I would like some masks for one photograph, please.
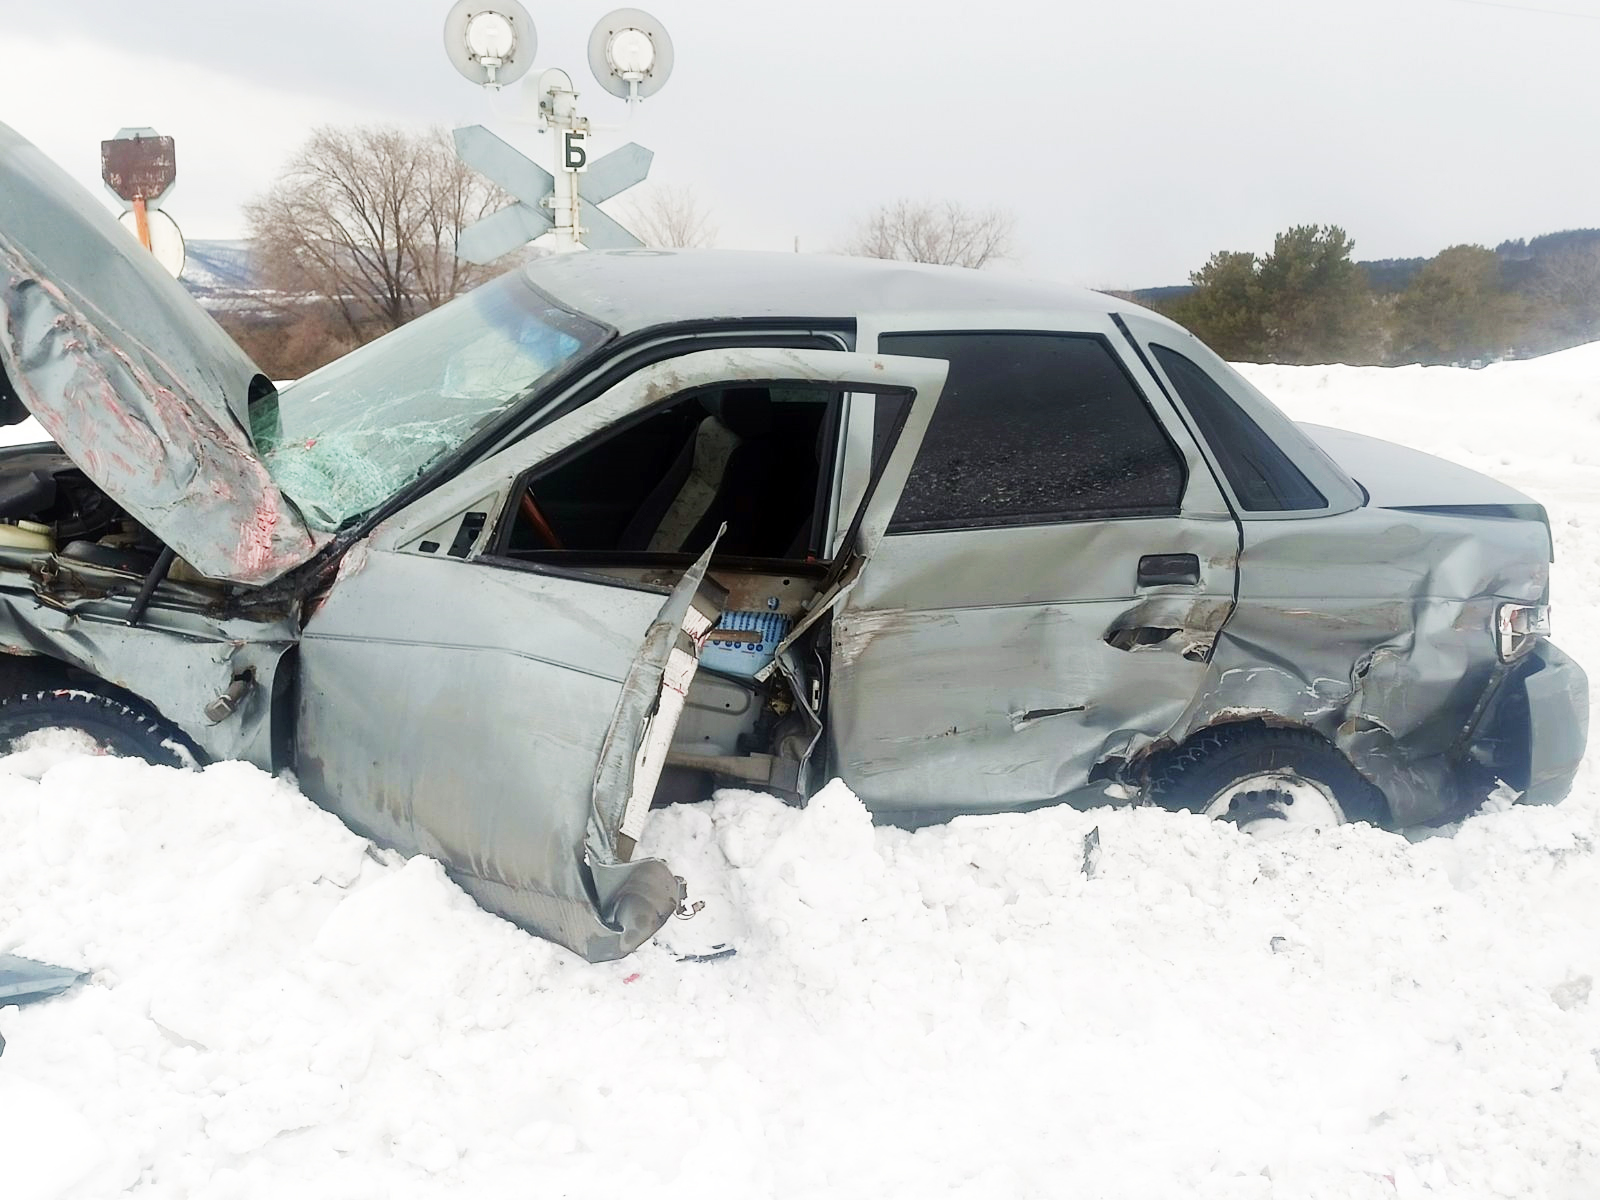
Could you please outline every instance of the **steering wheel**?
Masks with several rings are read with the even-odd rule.
[[[523,492],[520,503],[521,513],[550,550],[563,550],[564,546],[540,508],[530,487]]]

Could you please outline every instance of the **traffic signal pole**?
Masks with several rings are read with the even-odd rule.
[[[588,166],[587,136],[588,122],[577,114],[575,92],[569,75],[561,69],[548,69],[540,77],[540,116],[553,135],[555,167],[553,190],[549,202],[553,219],[554,251],[570,252],[585,248],[580,217],[578,177]]]

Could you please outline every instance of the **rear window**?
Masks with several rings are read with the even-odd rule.
[[[1253,512],[1319,510],[1328,507],[1327,500],[1273,441],[1205,370],[1183,355],[1162,345],[1150,347],[1212,450],[1241,508]]]
[[[881,334],[878,347],[887,354],[944,359],[951,363],[947,383],[889,530],[897,532],[1176,513],[1180,505],[1185,476],[1183,462],[1106,343],[1094,335],[994,332]]]

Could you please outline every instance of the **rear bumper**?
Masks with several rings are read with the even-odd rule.
[[[1567,796],[1586,748],[1589,712],[1588,680],[1581,666],[1547,640],[1506,669],[1495,685],[1470,734],[1466,748],[1466,764],[1475,776],[1487,773],[1519,790],[1523,803],[1553,804]]]

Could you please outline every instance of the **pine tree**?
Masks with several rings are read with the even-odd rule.
[[[1380,313],[1364,272],[1352,259],[1353,241],[1337,226],[1302,225],[1278,234],[1271,254],[1258,257],[1248,252],[1226,251],[1215,253],[1203,268],[1189,277],[1194,290],[1166,307],[1167,312],[1228,359],[1303,363],[1376,361],[1380,335]]]
[[[1427,263],[1395,302],[1392,357],[1403,362],[1443,363],[1489,357],[1520,340],[1525,318],[1525,305],[1505,288],[1499,259],[1495,252],[1474,244],[1449,247]]]
[[[1379,336],[1376,308],[1365,273],[1351,258],[1354,243],[1340,226],[1301,225],[1277,235],[1272,253],[1261,259],[1256,270],[1268,354],[1273,361],[1288,363],[1374,362]]]

